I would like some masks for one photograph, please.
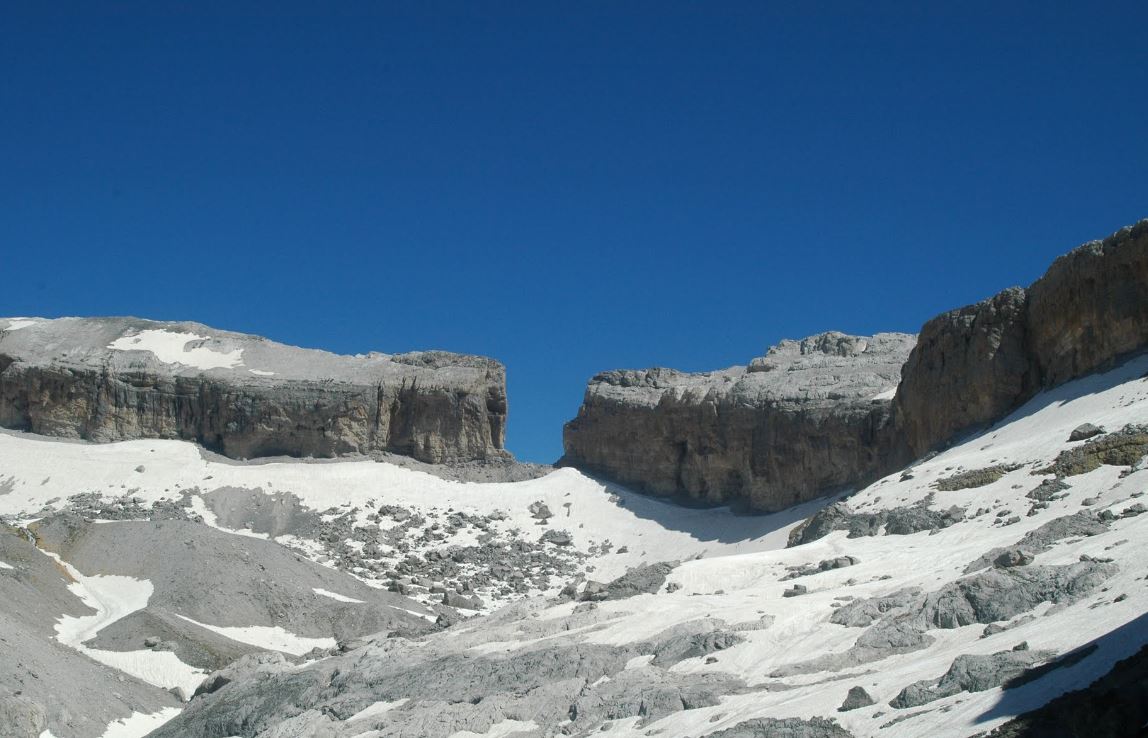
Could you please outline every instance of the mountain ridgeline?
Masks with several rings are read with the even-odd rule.
[[[1099,241],[1087,243],[1056,260],[1041,278],[1028,288],[1010,288],[982,302],[939,315],[926,323],[918,337],[898,333],[859,337],[830,332],[798,341],[784,341],[747,366],[692,375],[667,369],[604,372],[590,379],[579,414],[564,427],[564,464],[658,495],[684,498],[706,503],[741,503],[760,511],[779,510],[832,491],[867,483],[1002,417],[1042,390],[1108,367],[1148,346],[1148,219]]]
[[[17,319],[0,320],[0,425],[41,434],[106,442],[144,438],[191,440],[234,459],[282,455],[326,457],[391,451],[431,463],[508,458],[504,445],[507,404],[504,366],[492,359],[437,351],[347,356],[279,344],[257,336],[221,331],[196,323],[168,323],[126,318],[64,318],[55,320]]]

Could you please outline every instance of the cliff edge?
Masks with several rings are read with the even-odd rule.
[[[277,455],[325,457],[379,451],[399,453],[430,463],[507,457],[503,449],[507,411],[505,369],[492,359],[436,351],[348,356],[284,345],[256,336],[217,330],[197,323],[152,321],[129,318],[0,319],[0,426],[44,434],[105,442],[141,438],[186,439],[235,459]]]

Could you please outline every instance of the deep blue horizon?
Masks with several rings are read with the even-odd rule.
[[[126,2],[33,4],[7,9],[0,31],[0,168],[0,244],[5,276],[0,315],[123,315],[197,322],[342,353],[443,349],[494,356],[509,368],[509,449],[525,461],[551,462],[561,454],[561,425],[577,411],[587,378],[604,369],[661,366],[700,371],[745,363],[779,340],[826,331],[916,331],[929,317],[1037,278],[1057,255],[1148,216],[1148,43],[1148,6],[968,3],[940,10],[915,4],[605,3],[578,4],[345,3],[320,13],[310,4],[196,6]]]

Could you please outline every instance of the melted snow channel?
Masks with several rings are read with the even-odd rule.
[[[78,651],[99,662],[151,684],[164,688],[179,687],[190,695],[204,678],[205,672],[182,662],[170,651],[137,650],[120,652],[90,648],[83,643],[96,636],[102,629],[128,615],[146,607],[154,588],[150,581],[115,575],[85,576],[54,554],[45,552],[59,563],[75,581],[68,585],[69,589],[89,607],[95,610],[95,614],[81,617],[63,615],[56,625],[56,639],[63,644]]]
[[[200,345],[188,349],[188,344],[199,341],[205,341],[210,337],[189,333],[182,333],[159,329],[149,329],[132,336],[124,336],[108,344],[107,348],[118,350],[129,350],[150,351],[162,362],[172,364],[180,364],[206,370],[216,368],[233,368],[242,364],[242,348],[226,352],[216,351]]]

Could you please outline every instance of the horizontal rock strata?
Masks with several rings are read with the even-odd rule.
[[[668,369],[604,372],[591,379],[577,417],[565,425],[563,463],[662,496],[683,496],[714,503],[744,500],[755,510],[774,511],[837,489],[863,484],[1006,415],[1040,391],[1112,365],[1148,346],[1148,219],[1102,240],[1085,244],[1055,261],[1044,276],[1027,289],[1013,287],[977,304],[944,313],[926,323],[918,337],[888,333],[866,338],[830,333],[780,344],[748,366],[692,375]]]
[[[197,323],[163,323],[130,318],[0,319],[0,426],[43,434],[105,442],[140,438],[189,439],[235,459],[279,455],[329,457],[338,455],[390,451],[434,463],[506,457],[503,450],[507,409],[504,366],[492,359],[442,352],[345,356],[279,344],[260,337],[216,330]]]
[[[592,378],[578,416],[564,427],[565,463],[661,496],[683,495],[712,504],[745,498],[757,510],[778,510],[817,496],[828,488],[846,485],[875,472],[881,467],[883,430],[889,419],[892,394],[915,338],[906,334],[886,333],[864,338],[829,332],[800,341],[784,341],[747,366],[697,375],[662,369],[605,372]]]

